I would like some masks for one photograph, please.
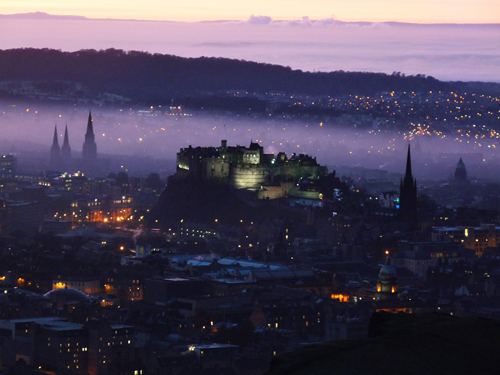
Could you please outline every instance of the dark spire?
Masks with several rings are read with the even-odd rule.
[[[86,141],[89,140],[94,141],[93,122],[91,114],[91,111],[89,111],[89,114],[87,126],[87,130],[85,136]]]
[[[417,219],[417,188],[416,179],[414,179],[412,173],[411,158],[410,145],[408,145],[407,160],[405,174],[404,178],[401,180],[400,191],[400,218],[405,222],[416,223]]]
[[[462,157],[460,157],[460,159],[456,166],[455,172],[454,175],[455,181],[456,183],[465,184],[467,183],[467,173],[465,165],[462,159]]]
[[[52,147],[55,148],[55,147],[59,148],[58,142],[57,127],[58,126],[55,126],[53,139],[53,143]]]
[[[50,150],[50,164],[51,168],[58,169],[60,165],[60,156],[61,158],[60,152],[60,148],[58,142],[57,126],[55,126],[53,139],[53,143]]]
[[[407,159],[405,175],[405,180],[413,180],[411,164],[411,157],[410,148],[410,144],[408,144]]]
[[[71,158],[71,149],[69,143],[68,129],[66,124],[64,139],[63,144],[61,148],[61,156],[64,162],[67,163],[68,163]]]
[[[93,130],[93,122],[90,110],[89,114],[87,126],[87,130],[85,136],[85,140],[83,145],[82,154],[83,161],[86,167],[90,168],[94,167],[95,160],[97,159],[97,147],[95,142],[95,138]]]
[[[66,146],[70,147],[69,146],[69,139],[68,134],[67,123],[65,129],[65,134],[64,138],[63,147]]]

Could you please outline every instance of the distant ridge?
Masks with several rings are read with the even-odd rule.
[[[89,18],[84,16],[66,15],[54,15],[44,12],[37,12],[6,14],[0,14],[0,19],[4,18],[11,19],[36,20],[77,20],[84,21],[88,20],[95,21],[124,21],[147,22],[189,23],[208,23],[212,24],[223,23],[239,23],[244,24],[249,22],[249,19],[245,20],[206,20],[191,22],[164,20],[121,19],[115,18]],[[326,25],[352,25],[369,27],[373,25],[386,25],[394,27],[404,27],[409,26],[426,27],[430,26],[437,27],[452,27],[456,26],[479,27],[496,27],[500,28],[500,23],[412,23],[392,21],[371,22],[369,21],[344,21],[333,19],[321,19],[315,20],[306,18],[307,22],[311,24]],[[277,20],[269,19],[268,24],[292,24],[295,26],[300,25],[301,20]]]
[[[31,12],[29,13],[4,14],[0,14],[0,18],[23,19],[35,19],[44,20],[48,19],[57,20],[86,20],[89,19],[83,16],[63,15],[53,15],[43,12]]]
[[[82,93],[94,96],[109,94],[121,96],[135,102],[163,102],[173,97],[180,98],[191,98],[210,97],[228,94],[231,90],[247,92],[258,95],[273,92],[292,94],[321,95],[370,95],[381,92],[402,91],[417,92],[434,91],[475,87],[500,92],[500,84],[483,83],[444,82],[422,74],[407,76],[399,72],[388,74],[381,73],[336,71],[330,72],[307,72],[292,69],[284,66],[223,58],[184,58],[176,56],[114,49],[100,50],[82,50],[74,52],[63,52],[59,50],[25,48],[21,49],[0,50],[0,81],[9,82],[32,82],[37,88],[37,92],[57,92],[64,93],[67,87],[77,85],[82,88],[73,94],[77,97]],[[12,93],[0,90],[1,95],[11,95]]]

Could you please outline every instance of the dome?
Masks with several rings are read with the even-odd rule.
[[[379,273],[379,280],[382,281],[388,281],[397,278],[397,275],[396,270],[393,266],[389,264],[385,264],[381,269]]]
[[[44,296],[55,302],[63,300],[66,301],[85,301],[90,298],[83,292],[79,290],[70,288],[60,288],[58,289],[54,289],[44,294]]]
[[[462,158],[460,158],[460,159],[456,166],[457,169],[465,169],[465,165],[462,160]]]

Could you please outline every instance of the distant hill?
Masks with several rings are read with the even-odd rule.
[[[47,19],[53,20],[57,19],[62,20],[83,20],[88,19],[83,16],[61,15],[53,15],[43,12],[31,12],[29,13],[5,14],[0,14],[0,18],[9,19],[28,19],[49,20]]]
[[[444,314],[403,314],[375,313],[370,324],[370,337],[364,340],[340,341],[308,347],[285,355],[273,360],[268,375],[322,375],[326,374],[359,375],[393,375],[400,374],[411,375],[424,374],[428,375],[485,374],[494,374],[500,370],[500,362],[497,357],[500,346],[498,339],[500,332],[500,325],[492,320],[469,318],[457,318]]]
[[[383,91],[402,90],[410,90],[414,91],[444,89],[449,85],[431,77],[419,76],[404,77],[400,74],[389,75],[380,73],[351,73],[340,71],[328,73],[311,73],[276,65],[267,64],[221,58],[183,58],[170,55],[152,54],[141,52],[110,49],[102,51],[86,50],[75,52],[65,52],[47,49],[13,49],[0,51],[0,81],[66,81],[83,83],[95,92],[108,92],[140,101],[149,101],[174,96],[197,96],[227,90],[245,90],[250,92],[265,93],[270,91],[332,95],[353,93],[364,94]]]
[[[379,92],[402,91],[424,91],[443,90],[470,84],[443,82],[423,75],[409,76],[396,72],[390,75],[381,73],[335,71],[331,72],[305,72],[282,66],[222,58],[183,58],[175,56],[132,51],[127,52],[115,49],[101,50],[83,50],[75,52],[63,52],[58,49],[22,49],[0,50],[0,82],[11,82],[15,87],[16,82],[35,82],[38,92],[64,91],[65,87],[77,84],[81,87],[82,92],[73,91],[71,96],[75,98],[84,91],[95,96],[105,93],[127,98],[135,102],[153,103],[164,102],[170,98],[203,97],[235,90],[252,93],[281,92],[291,94],[330,95],[335,96],[347,94],[368,95]],[[4,89],[0,94],[7,95],[13,92]],[[489,84],[475,83],[484,88]]]

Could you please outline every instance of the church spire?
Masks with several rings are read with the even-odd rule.
[[[54,131],[53,139],[53,143],[52,147],[55,148],[59,148],[58,139],[57,130],[57,126],[55,126]]]
[[[65,163],[68,163],[71,158],[71,149],[69,143],[68,129],[66,124],[65,131],[65,132],[63,144],[61,148],[61,157]]]
[[[95,136],[93,130],[93,122],[91,113],[89,110],[89,115],[87,125],[87,130],[85,136],[85,140],[83,146],[82,152],[82,156],[83,162],[86,168],[91,168],[95,167],[95,162],[97,158],[97,147],[95,141]]]
[[[411,164],[411,159],[410,144],[408,144],[407,159],[405,175],[405,180],[413,181],[411,180],[413,180]]]
[[[417,220],[417,184],[412,174],[411,155],[410,146],[408,143],[407,159],[406,166],[405,175],[401,182],[400,189],[400,217],[402,221],[411,223],[415,223]]]
[[[92,118],[91,111],[89,111],[89,114],[87,126],[87,130],[85,135],[85,139],[86,141],[89,140],[94,141],[93,122]]]
[[[51,168],[55,168],[55,169],[59,168],[60,160],[60,149],[58,141],[57,126],[55,126],[53,138],[53,143],[50,150],[50,164]]]

